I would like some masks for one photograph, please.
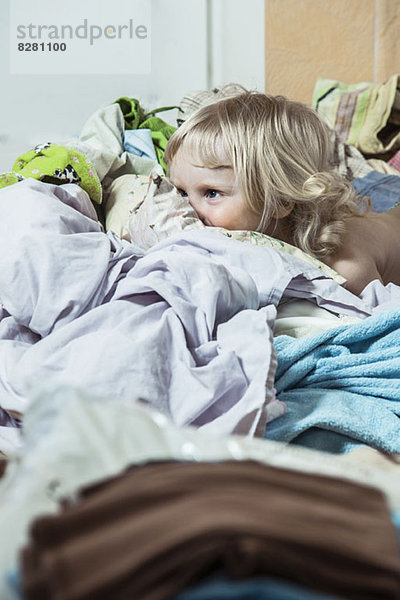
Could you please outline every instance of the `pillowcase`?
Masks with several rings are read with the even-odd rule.
[[[107,231],[112,231],[121,238],[130,241],[130,236],[128,230],[128,223],[130,215],[134,207],[140,204],[144,199],[147,193],[149,186],[149,175],[126,174],[118,177],[112,181],[108,188],[104,202],[105,206],[105,225]]]
[[[136,175],[125,175],[114,180],[110,187],[110,193],[106,206],[106,228],[112,230],[125,239],[130,240],[145,250],[151,247],[164,239],[175,235],[184,230],[197,229],[210,229],[235,240],[273,248],[285,252],[303,260],[317,268],[340,284],[344,284],[346,280],[327,265],[296,247],[267,235],[258,232],[237,230],[233,231],[221,228],[205,226],[186,198],[182,197],[168,179],[153,171],[149,177]]]

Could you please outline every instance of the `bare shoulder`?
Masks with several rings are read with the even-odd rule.
[[[379,265],[383,262],[384,252],[382,246],[382,234],[380,220],[372,219],[367,216],[349,218],[346,224],[346,229],[340,246],[326,261],[329,265],[340,274],[347,279],[346,288],[358,295],[359,295],[366,285],[375,279],[382,280]]]
[[[377,278],[386,286],[390,281],[400,286],[400,206],[392,209],[385,213],[369,213],[365,215],[352,217],[345,222],[345,228],[340,247],[324,261],[330,266],[347,279],[347,288],[355,294],[360,294],[366,285]]]
[[[372,281],[377,279],[383,281],[378,270],[376,263],[370,255],[353,257],[350,255],[335,259],[333,256],[328,265],[347,280],[345,287],[354,294],[359,295],[366,286]]]

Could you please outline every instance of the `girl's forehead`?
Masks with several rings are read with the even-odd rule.
[[[202,171],[206,173],[213,173],[217,174],[232,173],[233,170],[231,165],[221,164],[214,164],[210,165],[208,161],[204,160],[200,157],[193,156],[193,154],[187,152],[183,149],[180,149],[175,155],[171,162],[171,170],[178,172],[184,170],[195,170],[198,172]]]
[[[226,151],[224,150],[223,145],[214,140],[215,141],[208,144],[200,143],[199,140],[191,139],[185,139],[174,157],[181,161],[189,162],[195,166],[213,169],[222,168],[232,168],[232,162]]]
[[[177,188],[181,188],[192,192],[199,189],[209,188],[216,189],[231,190],[237,185],[236,176],[232,167],[224,166],[211,167],[201,164],[195,164],[190,160],[188,156],[182,155],[177,157],[171,162],[169,175],[172,182]]]

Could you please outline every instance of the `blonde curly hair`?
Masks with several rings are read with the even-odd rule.
[[[210,168],[229,166],[233,168],[239,188],[249,209],[261,217],[257,231],[265,233],[272,220],[284,217],[288,220],[292,243],[306,252],[319,258],[324,258],[339,248],[346,218],[357,215],[361,217],[369,206],[369,201],[358,196],[350,183],[330,167],[333,149],[328,128],[314,110],[300,103],[282,97],[247,91],[235,96],[216,101],[200,108],[183,123],[169,140],[165,154],[165,160],[169,166],[177,152],[181,148],[191,156],[193,163]]]

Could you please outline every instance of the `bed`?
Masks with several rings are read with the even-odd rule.
[[[45,142],[17,159],[13,172],[0,176],[1,196],[0,446],[7,468],[1,481],[0,548],[0,598],[140,598],[144,599],[287,598],[400,598],[400,558],[396,528],[399,523],[400,499],[398,455],[400,451],[400,288],[372,282],[359,297],[346,290],[343,278],[320,262],[289,245],[256,232],[235,232],[206,227],[168,181],[161,162],[142,152],[141,156],[124,146],[129,102],[120,100],[91,115],[79,138],[60,144]],[[346,144],[332,131],[337,167],[361,182],[382,164],[370,165],[360,151]],[[180,120],[219,91],[189,94],[181,103]],[[392,165],[383,175],[397,178]]]

